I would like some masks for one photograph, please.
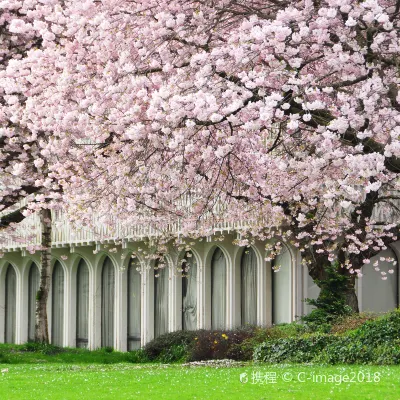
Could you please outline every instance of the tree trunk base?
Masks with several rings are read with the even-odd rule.
[[[355,291],[355,287],[354,286],[350,289],[352,290],[347,291],[345,295],[345,299],[346,305],[350,307],[354,313],[359,313],[358,299]]]

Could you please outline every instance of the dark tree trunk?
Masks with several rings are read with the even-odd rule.
[[[42,343],[49,343],[48,321],[47,308],[47,303],[51,282],[50,270],[51,268],[51,230],[52,228],[51,213],[50,209],[44,209],[40,211],[40,219],[42,232],[41,233],[41,247],[42,245],[41,257],[40,286],[37,294],[36,309],[35,341]]]
[[[352,276],[349,283],[348,288],[345,294],[345,299],[346,305],[350,307],[354,313],[359,313],[358,299],[356,294],[355,287],[356,279]]]
[[[324,254],[313,254],[311,249],[305,255],[310,262],[308,265],[309,274],[313,280],[321,290],[320,294],[317,300],[322,300],[322,296],[326,296],[327,290],[326,282],[329,277],[327,273],[327,268],[333,265]],[[355,287],[356,279],[354,275],[350,274],[348,270],[344,268],[338,268],[337,271],[340,275],[347,277],[347,284],[343,286],[341,292],[336,286],[336,291],[330,294],[338,298],[343,297],[345,304],[351,308],[353,312],[358,313],[359,311],[357,293],[356,295]],[[338,260],[342,260],[343,254],[338,254]]]

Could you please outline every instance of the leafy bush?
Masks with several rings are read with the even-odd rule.
[[[254,360],[270,363],[278,363],[287,362],[296,363],[309,362],[313,360],[316,354],[323,350],[331,339],[331,336],[323,334],[315,334],[307,337],[295,338],[283,338],[270,340],[258,346],[254,352]]]
[[[265,341],[274,338],[280,338],[294,336],[298,336],[305,331],[305,327],[297,323],[283,324],[267,328],[263,328],[249,325],[232,330],[209,330],[187,331],[179,331],[165,334],[148,343],[144,348],[144,352],[150,361],[156,361],[164,363],[188,361],[199,361],[225,359],[230,359],[238,361],[252,360],[254,348]]]
[[[306,324],[311,331],[329,333],[331,329],[331,325],[341,316],[352,314],[352,309],[346,305],[345,294],[350,285],[350,281],[348,277],[340,273],[339,274],[340,267],[338,267],[338,263],[325,266],[326,277],[322,280],[315,280],[315,283],[319,286],[321,290],[317,299],[305,299],[305,302],[309,305],[316,307],[311,313],[301,318]]]
[[[279,338],[296,337],[306,332],[307,330],[305,326],[300,324],[296,322],[290,323],[284,323],[273,326],[269,328],[264,328],[266,335],[270,338]]]
[[[113,347],[109,346],[107,346],[100,349],[105,353],[112,353],[114,351]]]
[[[380,345],[392,342],[393,339],[400,338],[400,309],[391,312],[380,318],[365,323],[357,329],[348,333],[351,336],[363,341],[367,345],[373,346]]]
[[[187,353],[189,346],[193,345],[196,332],[192,331],[177,331],[175,332],[167,333],[158,337],[146,344],[143,350],[150,361],[169,362],[175,362],[182,361]]]
[[[41,343],[33,342],[28,342],[21,346],[20,350],[22,351],[39,353],[45,355],[55,355],[64,352],[65,350],[64,348],[50,344]]]
[[[232,344],[227,354],[227,357],[239,361],[252,360],[254,349],[260,344],[271,339],[284,338],[298,336],[305,332],[304,326],[295,322],[288,324],[281,324],[266,328],[257,327],[252,330],[251,334],[241,342]]]
[[[147,354],[144,349],[139,349],[137,350],[133,350],[128,352],[126,356],[126,360],[127,362],[136,363],[146,363],[150,362],[149,358],[148,358]]]
[[[251,358],[251,345],[245,345],[242,347],[245,341],[253,337],[257,328],[253,326],[247,326],[232,330],[214,330],[210,331],[206,330],[202,330],[198,331],[190,350],[188,358],[189,361],[197,361],[217,359],[224,359],[245,360]]]
[[[304,334],[300,337],[293,337],[273,339],[268,340],[255,348],[253,357],[255,361],[260,361],[270,363],[293,362],[293,363],[308,362],[335,364],[396,364],[400,363],[400,310],[396,310],[380,318],[366,322],[358,328],[340,335],[316,334]]]
[[[0,364],[7,364],[11,362],[9,361],[11,361],[7,355],[2,352],[0,352]]]

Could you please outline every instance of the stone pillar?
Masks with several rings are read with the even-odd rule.
[[[141,326],[141,345],[143,346],[147,343],[154,338],[154,275],[153,277],[154,272],[153,268],[144,268],[142,275],[142,297],[141,301],[142,303]]]

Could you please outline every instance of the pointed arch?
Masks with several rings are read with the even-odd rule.
[[[185,260],[182,264],[182,330],[197,330],[197,263],[196,259],[193,255],[193,252],[190,251],[186,252],[183,259]]]
[[[272,286],[272,322],[275,324],[292,322],[292,312],[293,290],[293,282],[292,259],[291,253],[287,247],[288,246],[283,245],[280,254],[276,256],[273,261]]]
[[[218,246],[214,252],[211,261],[211,329],[223,329],[226,327],[227,311],[226,313],[227,305],[227,265],[226,258],[222,250]]]
[[[168,326],[169,314],[168,310],[169,284],[169,269],[166,261],[163,262],[165,266],[159,267],[160,263],[156,263],[154,267],[154,337],[157,337],[163,334],[168,332]]]
[[[244,249],[241,257],[240,268],[241,306],[241,325],[257,325],[257,257],[253,248],[249,247]]]

